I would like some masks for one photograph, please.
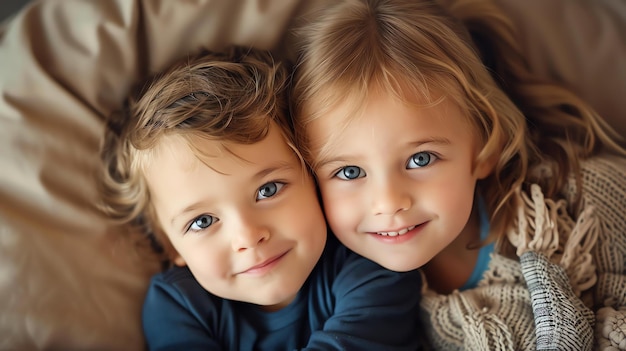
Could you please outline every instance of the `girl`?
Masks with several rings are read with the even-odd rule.
[[[624,347],[626,304],[626,222],[621,214],[626,206],[626,151],[615,142],[615,133],[580,100],[563,88],[537,81],[529,74],[508,23],[490,3],[479,1],[454,1],[443,7],[431,0],[345,0],[328,9],[300,32],[301,51],[294,78],[293,111],[299,148],[316,173],[328,222],[341,241],[352,250],[392,270],[405,271],[421,267],[426,282],[421,305],[428,338],[436,349],[500,350],[557,349],[589,350],[594,347],[594,324],[597,332],[595,347]]]

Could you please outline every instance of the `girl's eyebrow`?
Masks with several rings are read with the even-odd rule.
[[[428,138],[419,140],[412,142],[409,143],[409,145],[415,147],[420,146],[425,144],[446,145],[450,145],[451,143],[450,139],[443,137],[431,137],[433,138]]]
[[[432,137],[418,140],[407,143],[407,146],[413,148],[421,146],[426,144],[433,145],[446,146],[451,144],[450,139],[443,137]],[[346,163],[348,159],[353,158],[342,154],[334,156],[330,157],[326,156],[319,159],[316,163],[315,168],[320,168],[332,163]]]

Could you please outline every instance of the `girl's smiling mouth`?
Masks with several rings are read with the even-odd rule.
[[[411,226],[400,230],[398,231],[380,232],[376,232],[376,234],[386,236],[396,236],[403,235],[412,230],[417,226],[415,225]]]
[[[368,232],[365,234],[371,234],[377,240],[382,243],[400,244],[411,240],[419,234],[422,230],[429,222],[427,221],[422,223],[403,228],[398,230],[392,231],[386,231]]]

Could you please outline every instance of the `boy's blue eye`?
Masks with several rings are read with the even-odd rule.
[[[364,170],[357,166],[347,166],[342,168],[334,175],[337,177],[343,180],[351,180],[364,177],[366,175],[364,171]]]
[[[411,169],[424,167],[427,166],[433,162],[436,158],[437,157],[428,152],[420,152],[413,154],[410,158],[407,164],[407,169]]]
[[[210,215],[205,214],[198,217],[193,220],[189,228],[189,230],[194,231],[200,231],[207,228],[217,221],[217,218],[214,217]]]
[[[274,182],[269,182],[260,187],[258,190],[256,199],[259,200],[269,198],[277,194],[282,188],[285,184],[284,183]]]

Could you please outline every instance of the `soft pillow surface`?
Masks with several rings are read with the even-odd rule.
[[[294,50],[283,40],[293,20],[333,0],[228,1],[110,0],[45,0],[29,4],[0,28],[0,350],[60,349],[65,350],[141,350],[144,346],[140,321],[141,304],[149,276],[158,270],[158,262],[148,249],[139,244],[137,235],[112,224],[97,211],[96,177],[99,171],[98,150],[105,117],[118,108],[134,82],[201,46],[216,49],[227,44],[251,45],[274,49],[285,57]],[[541,74],[564,82],[590,101],[622,135],[626,135],[626,27],[626,3],[619,0],[586,1],[498,0],[521,28],[523,42],[535,70]]]

